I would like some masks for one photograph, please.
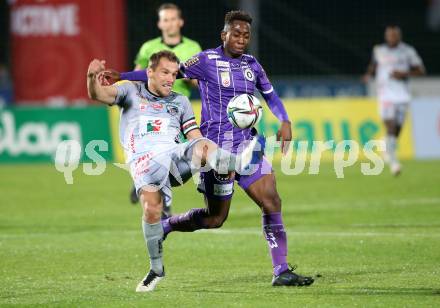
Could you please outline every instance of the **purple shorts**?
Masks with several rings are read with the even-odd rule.
[[[231,199],[234,191],[234,180],[236,180],[241,188],[245,190],[252,184],[267,174],[271,174],[273,171],[272,167],[268,160],[263,157],[259,163],[254,166],[245,174],[235,174],[235,176],[230,177],[227,175],[223,175],[219,174],[213,170],[201,173],[201,181],[198,187],[198,191],[204,194],[208,199],[223,200],[227,200]]]

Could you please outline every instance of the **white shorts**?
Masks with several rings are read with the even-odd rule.
[[[379,104],[379,112],[382,119],[383,120],[394,120],[398,123],[396,124],[402,125],[404,122],[406,114],[409,104],[407,103],[396,103],[385,101],[380,101]]]
[[[170,172],[175,176],[179,174],[177,162],[181,160],[191,160],[191,150],[198,141],[205,139],[206,138],[201,138],[180,144],[176,144],[171,150],[156,155],[153,150],[144,152],[134,156],[129,164],[130,166],[130,171],[138,196],[143,188],[148,191],[160,191],[163,198],[164,206],[169,206],[172,202],[172,193],[170,179]]]

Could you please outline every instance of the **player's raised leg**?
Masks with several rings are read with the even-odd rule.
[[[163,205],[163,199],[161,193],[154,187],[144,187],[140,194],[140,200],[143,208],[142,227],[145,240],[150,259],[150,271],[138,285],[136,289],[137,292],[144,292],[153,291],[159,281],[165,276],[162,258],[162,244],[164,233],[162,225],[160,221]]]
[[[262,138],[253,138],[247,145],[240,154],[236,155],[220,148],[211,141],[204,139],[195,142],[188,150],[186,155],[193,160],[201,162],[192,165],[203,165],[206,163],[209,170],[201,173],[202,182],[199,186],[199,191],[205,194],[205,198],[206,208],[194,208],[184,214],[176,215],[161,221],[164,227],[165,235],[172,231],[191,232],[201,229],[219,228],[227,218],[233,193],[234,178],[234,174],[233,170],[243,170],[257,158],[261,156],[264,149]]]
[[[205,195],[205,200],[206,208],[194,208],[185,213],[178,215],[174,215],[169,218],[162,221],[165,235],[166,235],[172,231],[187,232],[193,232],[197,230],[203,229],[220,228],[228,217],[231,201],[231,199],[222,200],[210,198]]]
[[[294,272],[294,268],[289,268],[287,261],[287,236],[282,218],[281,209],[281,199],[276,188],[276,181],[273,173],[262,175],[259,171],[245,179],[249,183],[249,187],[243,180],[240,184],[245,190],[248,195],[262,210],[262,222],[263,232],[267,241],[272,259],[273,271],[274,276],[272,282],[272,286],[307,286],[314,282],[314,278],[299,275]],[[266,169],[263,165],[260,169]],[[263,160],[262,164],[267,163]],[[253,176],[256,180],[252,180]]]

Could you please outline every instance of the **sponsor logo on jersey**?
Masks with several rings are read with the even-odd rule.
[[[229,68],[230,67],[230,63],[228,61],[216,60],[216,66],[219,67],[225,67]]]
[[[129,147],[132,153],[135,153],[135,142],[134,138],[135,140],[133,133],[131,133],[130,136]]]
[[[224,71],[220,72],[221,82],[224,87],[229,87],[231,85],[230,74],[229,72],[222,72]]]
[[[253,80],[254,82],[255,77],[253,72],[250,68],[246,68],[244,72],[245,78],[248,80],[252,82]]]
[[[195,56],[191,58],[185,62],[184,63],[184,67],[189,67],[194,65],[200,62],[200,60],[198,56]]]
[[[163,104],[158,102],[154,102],[156,103],[152,103],[151,106],[154,110],[162,110],[163,108]]]
[[[167,133],[168,127],[168,126],[170,119],[164,118],[158,118],[146,116],[141,116],[139,122],[140,120],[139,127],[139,134],[141,137],[149,135],[163,135]]]
[[[146,131],[149,132],[160,132],[162,124],[162,120],[161,119],[157,119],[155,120],[151,120],[146,123]]]
[[[217,59],[221,57],[220,55],[216,55],[210,54],[207,56],[209,57],[207,58],[212,60],[213,59]]]
[[[143,175],[144,173],[149,172],[150,162],[155,153],[151,152],[148,152],[144,155],[143,155],[136,160],[135,163],[134,167],[135,175],[138,177]]]

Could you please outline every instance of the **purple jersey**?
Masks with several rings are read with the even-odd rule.
[[[202,102],[201,130],[203,135],[225,149],[236,152],[238,147],[243,141],[251,138],[251,129],[241,129],[232,126],[227,117],[227,106],[230,99],[237,95],[244,94],[254,94],[255,90],[259,90],[274,115],[281,121],[290,121],[287,113],[281,101],[273,88],[262,67],[253,56],[244,54],[237,58],[231,58],[225,55],[222,46],[214,49],[209,49],[201,52],[180,65],[180,78],[197,79]],[[145,70],[121,73],[121,79],[147,81]]]
[[[250,139],[251,135],[251,129],[241,129],[233,126],[229,121],[227,115],[227,106],[229,101],[235,96],[245,93],[253,95],[256,89],[260,91],[263,95],[273,92],[273,88],[262,67],[253,56],[245,54],[237,58],[231,58],[225,55],[222,46],[214,49],[209,49],[201,52],[184,63],[181,67],[181,74],[186,78],[197,79],[202,102],[202,111],[200,128],[204,136],[215,142],[222,147],[231,149],[235,152],[239,144],[245,140]]]

